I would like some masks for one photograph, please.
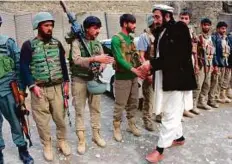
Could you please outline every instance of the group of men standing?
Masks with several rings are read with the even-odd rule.
[[[181,121],[182,115],[189,117],[200,114],[199,108],[207,110],[219,107],[219,103],[231,103],[231,61],[232,55],[230,55],[232,51],[231,36],[227,34],[227,24],[222,21],[217,23],[216,32],[212,34],[211,27],[213,22],[208,18],[202,18],[200,23],[201,25],[201,33],[198,35],[195,34],[193,29],[190,25],[191,12],[183,8],[179,16],[180,22],[175,22],[173,18],[173,8],[165,5],[154,5],[153,15],[148,18],[148,22],[151,31],[153,28],[153,35],[155,38],[155,52],[153,58],[145,62],[140,68],[145,72],[150,70],[155,71],[154,75],[154,111],[161,119],[161,125],[159,138],[157,146],[154,151],[146,156],[147,161],[154,163],[163,159],[163,152],[164,148],[182,145],[186,142],[183,136]],[[150,52],[153,41],[150,39],[147,49],[140,45],[147,45],[141,35],[137,50]],[[149,21],[153,17],[154,19],[154,29]],[[149,32],[145,33],[149,36]]]
[[[211,22],[207,17],[201,20],[202,33],[196,36],[188,26],[192,14],[184,10],[180,15],[180,21],[176,22],[173,17],[173,8],[166,5],[154,5],[152,9],[152,15],[148,17],[148,27],[140,37],[136,48],[132,34],[136,27],[136,18],[131,14],[124,14],[120,16],[121,31],[112,37],[111,48],[114,58],[104,54],[101,43],[96,39],[102,25],[100,19],[94,16],[87,17],[83,22],[85,47],[76,37],[70,40],[71,48],[70,52],[71,90],[75,112],[76,133],[78,140],[77,151],[80,155],[86,152],[86,132],[84,124],[84,112],[86,103],[88,99],[93,140],[98,146],[105,147],[106,143],[100,133],[101,96],[93,91],[96,83],[96,75],[104,70],[107,64],[113,63],[115,67],[115,105],[113,115],[113,134],[116,141],[122,142],[121,124],[123,112],[125,108],[128,122],[127,130],[135,136],[141,136],[141,132],[136,125],[136,113],[138,106],[138,77],[144,79],[143,84],[144,103],[143,114],[144,127],[150,131],[154,131],[152,116],[153,108],[161,123],[158,144],[154,151],[145,157],[150,162],[157,162],[163,159],[163,150],[171,146],[183,145],[185,141],[182,130],[181,120],[183,115],[192,117],[191,113],[199,114],[198,108],[209,110],[213,107],[218,109],[218,102],[223,103],[232,102],[227,96],[231,83],[231,65],[232,37],[226,35],[227,24],[223,22],[218,22],[216,34],[210,35]],[[72,154],[66,138],[64,96],[69,94],[69,87],[70,79],[66,63],[65,51],[60,41],[52,36],[55,20],[49,12],[40,12],[33,18],[33,29],[39,31],[35,38],[25,41],[20,52],[13,39],[0,34],[0,97],[1,107],[0,124],[2,129],[2,115],[9,121],[14,142],[18,146],[20,159],[26,164],[34,163],[33,158],[29,155],[20,124],[15,113],[16,105],[10,86],[10,81],[17,81],[22,104],[25,99],[25,90],[27,85],[31,93],[32,114],[43,146],[43,153],[45,160],[53,161],[53,150],[49,124],[51,116],[56,125],[57,148],[66,156]],[[0,134],[0,163],[3,163],[4,140]],[[0,18],[0,26],[2,21]]]

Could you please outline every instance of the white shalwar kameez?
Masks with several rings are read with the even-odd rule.
[[[160,126],[159,138],[157,146],[161,148],[166,148],[172,145],[173,140],[177,139],[183,136],[181,119],[182,119],[183,112],[186,107],[191,108],[191,103],[187,103],[188,100],[191,93],[188,91],[163,91],[163,85],[162,83],[163,79],[162,70],[160,70],[155,72],[155,90],[154,101],[156,114],[160,114],[161,112],[163,113],[162,118],[162,123]],[[159,42],[165,30],[160,34],[157,47],[159,47]],[[157,52],[156,56],[159,57],[159,49],[157,49]]]

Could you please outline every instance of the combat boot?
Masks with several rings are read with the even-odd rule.
[[[114,137],[116,141],[121,142],[122,141],[122,137],[120,127],[121,121],[113,121],[113,125],[114,127],[113,131]]]
[[[200,113],[198,108],[194,108],[189,111],[194,114],[199,115]]]
[[[140,130],[136,127],[135,123],[135,119],[134,118],[130,118],[129,120],[128,118],[128,126],[127,131],[133,133],[131,134],[135,134],[133,135],[138,137],[142,135],[141,134]]]
[[[85,131],[80,131],[82,130],[78,131],[77,130],[78,143],[77,148],[77,152],[81,155],[83,155],[85,153],[86,149],[86,142],[85,135]]]
[[[200,114],[199,109],[197,107],[197,99],[194,98],[193,101],[193,109],[190,110],[191,113],[198,115]]]
[[[51,140],[46,142],[45,141],[43,149],[43,153],[45,160],[50,161],[54,160],[53,159],[53,153],[52,144]]]
[[[93,133],[93,136],[92,141],[94,141],[97,145],[101,147],[105,147],[106,146],[106,142],[104,140],[101,136],[99,131],[101,130],[98,129],[92,129]]]
[[[20,160],[25,164],[34,164],[34,160],[33,159],[30,155],[27,148],[27,145],[23,146],[19,146],[18,149]]]
[[[3,153],[2,152],[2,148],[0,151],[0,164],[4,164]]]
[[[67,142],[68,141],[66,141],[63,139],[59,140],[57,142],[57,148],[66,156],[70,155],[71,153],[71,149]]]
[[[209,100],[208,105],[214,108],[219,108],[219,104],[217,103],[215,102],[217,101],[210,101]]]
[[[224,88],[221,92],[221,97],[224,101],[226,103],[231,103],[231,99],[228,98],[226,94],[226,90]]]
[[[227,97],[231,99],[232,99],[232,88],[228,88],[226,92]]]
[[[207,110],[211,110],[212,108],[204,102],[202,101],[200,101],[197,106],[198,108]]]
[[[195,117],[193,116],[195,115],[190,112],[186,110],[184,110],[183,116],[191,118]]]

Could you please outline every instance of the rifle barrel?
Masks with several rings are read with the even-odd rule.
[[[67,13],[67,8],[65,2],[62,0],[60,2],[60,4],[62,7],[65,13]]]

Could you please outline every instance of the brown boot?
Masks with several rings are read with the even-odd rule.
[[[220,96],[218,100],[217,101],[221,103],[230,103],[231,101],[226,95],[226,90],[225,89],[221,89]]]
[[[141,132],[139,130],[136,126],[135,123],[135,119],[134,118],[130,118],[129,120],[128,118],[128,126],[127,131],[133,133],[131,134],[135,134],[133,135],[138,137],[141,136]]]
[[[215,102],[217,101],[210,101],[209,100],[208,105],[214,108],[219,108],[219,104],[217,103]]]
[[[71,149],[67,142],[68,141],[62,140],[58,140],[57,144],[57,148],[61,150],[59,151],[63,151],[61,152],[66,156],[70,155],[71,153]]]
[[[106,143],[102,137],[100,136],[99,129],[92,129],[93,133],[93,136],[92,141],[94,141],[97,145],[101,147],[105,147],[106,145]]]
[[[46,142],[45,141],[43,148],[43,153],[45,160],[50,161],[54,160],[53,159],[53,155],[52,144],[51,140]]]
[[[200,113],[198,108],[193,108],[195,109],[191,109],[190,112],[194,114],[199,115]]]
[[[120,127],[121,121],[113,121],[113,125],[114,127],[113,131],[114,137],[116,141],[121,142],[122,141],[122,137]]]
[[[78,143],[77,148],[77,152],[81,155],[83,155],[85,153],[86,147],[86,146],[85,131],[79,130],[81,131],[77,131]]]
[[[226,94],[228,98],[232,99],[232,89],[230,87],[228,90],[227,88]]]
[[[198,108],[207,110],[211,110],[212,108],[204,102],[199,102],[197,106]]]
[[[228,98],[226,93],[226,89],[223,89],[222,92],[223,98],[225,99],[225,103],[231,103],[232,101],[232,100]]]
[[[183,116],[191,118],[195,117],[193,116],[195,115],[190,112],[186,110],[184,110]]]

